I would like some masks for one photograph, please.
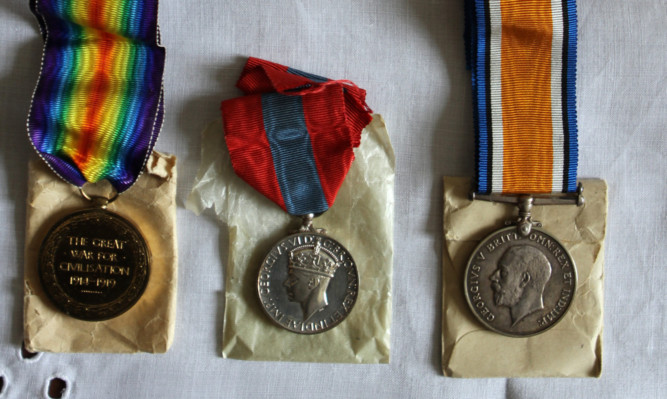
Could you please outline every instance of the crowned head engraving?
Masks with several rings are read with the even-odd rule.
[[[552,270],[551,264],[545,255],[538,249],[529,245],[517,245],[508,249],[498,261],[497,268],[490,277],[492,288],[494,292],[495,305],[509,307],[513,326],[530,314],[544,308],[543,299],[543,293],[546,285],[551,276]]]
[[[300,304],[303,312],[303,321],[308,320],[311,316],[325,308],[328,304],[326,291],[336,271],[343,262],[337,258],[334,253],[322,246],[321,240],[318,236],[314,244],[298,246],[289,252],[288,276],[284,283],[289,300]]]

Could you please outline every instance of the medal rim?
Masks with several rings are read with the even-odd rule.
[[[145,239],[138,228],[131,221],[119,214],[102,208],[91,208],[71,212],[57,220],[49,229],[42,240],[37,259],[37,268],[40,281],[45,294],[53,305],[64,314],[82,321],[96,322],[113,319],[127,312],[141,299],[148,285],[152,259],[152,255]],[[115,219],[123,224],[137,236],[140,248],[145,255],[146,261],[144,266],[145,276],[136,295],[129,301],[122,301],[124,294],[113,300],[103,304],[89,305],[76,300],[67,294],[55,277],[55,269],[49,266],[50,260],[45,260],[47,243],[56,230],[69,220],[79,217],[86,214],[100,214]],[[86,315],[70,308],[70,303],[75,305],[89,308],[88,312],[104,308],[115,302],[123,303],[119,311],[114,312],[107,316],[92,316]],[[59,291],[67,298],[65,303],[56,299],[44,278],[45,274],[53,275]]]
[[[315,335],[325,333],[332,330],[346,320],[353,310],[357,302],[360,290],[360,278],[357,264],[349,250],[337,240],[326,234],[315,232],[296,232],[283,237],[272,245],[263,259],[259,268],[257,280],[257,294],[262,310],[272,323],[287,331],[301,335]],[[356,293],[354,297],[354,301],[345,316],[331,325],[326,329],[318,331],[296,331],[288,328],[277,321],[271,315],[266,309],[262,300],[260,281],[263,268],[271,253],[274,248],[287,239],[296,236],[318,236],[330,240],[339,245],[343,248],[351,260],[351,264],[354,268],[357,279]]]
[[[513,225],[497,229],[486,235],[475,247],[468,258],[464,272],[463,280],[464,295],[470,311],[475,317],[485,328],[508,337],[515,338],[525,338],[535,336],[546,332],[561,322],[574,302],[577,291],[578,277],[577,268],[574,259],[566,247],[556,238],[543,229],[538,227],[532,227],[531,231],[537,231],[547,236],[556,242],[559,246],[563,248],[566,255],[572,266],[574,283],[572,293],[572,298],[568,303],[564,310],[557,320],[543,329],[532,333],[520,334],[516,334],[498,329],[488,323],[476,312],[468,294],[468,275],[474,256],[487,242],[491,237],[506,231],[517,231],[517,226]]]

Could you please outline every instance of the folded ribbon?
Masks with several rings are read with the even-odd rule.
[[[163,114],[162,79],[166,51],[160,46],[157,20],[158,0],[30,0],[30,6],[40,25],[44,44],[42,68],[35,91],[28,119],[28,133],[34,147],[40,155],[59,176],[77,186],[107,178],[119,193],[130,187],[138,177],[152,149],[162,124]]]
[[[354,159],[353,147],[359,147],[362,129],[371,121],[371,111],[365,102],[366,91],[347,81],[336,81],[256,58],[249,58],[237,85],[246,95],[242,97],[224,101],[221,105],[226,141],[235,172],[249,184],[292,215],[320,214],[333,205],[337,193]]]

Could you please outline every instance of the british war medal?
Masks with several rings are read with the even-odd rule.
[[[567,311],[574,297],[577,280],[574,261],[562,244],[530,217],[533,205],[583,204],[582,188],[577,186],[577,133],[575,91],[577,22],[575,0],[466,0],[467,34],[467,62],[472,74],[476,139],[476,180],[472,195],[474,199],[518,204],[519,218],[507,223],[515,226],[502,228],[486,237],[473,252],[467,264],[464,286],[466,299],[478,320],[491,330],[513,337],[522,337],[541,333],[556,324]]]

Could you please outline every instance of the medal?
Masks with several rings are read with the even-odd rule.
[[[359,277],[353,257],[341,243],[326,234],[326,230],[312,227],[313,218],[330,208],[354,158],[353,148],[359,146],[361,131],[371,120],[370,110],[365,103],[365,91],[348,81],[334,81],[263,60],[250,58],[237,85],[247,95],[221,103],[225,137],[235,173],[291,215],[302,218],[301,228],[277,242],[268,252],[260,267],[257,284],[258,294],[264,311],[274,323],[292,332],[307,334],[324,332],[340,324],[352,310],[358,294]]]
[[[137,229],[128,221],[120,216],[102,209],[92,209],[75,212],[60,220],[51,228],[41,246],[38,266],[40,278],[47,294],[54,304],[70,316],[86,320],[102,320],[114,317],[126,311],[139,299],[147,285],[150,259],[150,254],[143,238]]]
[[[105,208],[133,184],[139,176],[151,152],[161,126],[163,117],[162,76],[165,53],[159,42],[157,19],[157,0],[129,1],[31,0],[31,8],[39,23],[44,43],[41,73],[34,94],[28,119],[28,135],[36,151],[58,176],[79,188],[82,195],[91,202],[91,208],[74,212],[57,221],[48,231],[41,246],[37,268],[46,294],[55,306],[68,315],[82,320],[95,321],[116,317],[127,310],[139,300],[148,282],[150,261],[150,251],[138,228],[125,218]],[[106,179],[116,192],[112,197],[86,194],[89,185]]]
[[[323,332],[336,326],[349,314],[356,301],[358,290],[358,272],[351,255],[343,245],[330,237],[321,229],[312,229],[312,214],[304,217],[304,225],[301,230],[282,239],[272,247],[261,265],[257,288],[264,311],[278,325],[293,332],[307,334]]]
[[[490,329],[506,335],[519,337],[532,335],[542,332],[556,324],[566,312],[572,301],[576,287],[576,274],[575,263],[563,245],[555,238],[542,229],[526,224],[502,228],[485,237],[475,249],[468,261],[465,274],[464,289],[469,306],[479,320]]]
[[[493,232],[481,241],[470,257],[465,273],[464,292],[470,308],[479,321],[490,329],[509,336],[522,337],[540,333],[555,325],[567,311],[575,295],[576,281],[575,263],[563,245],[530,217],[533,206],[550,205],[583,204],[583,187],[576,185],[577,153],[577,137],[575,91],[576,61],[576,5],[574,0],[549,1],[471,0],[466,3],[467,27],[467,61],[472,73],[476,138],[476,185],[472,194],[473,199],[516,204],[520,210],[518,219],[506,223],[515,225]]]

